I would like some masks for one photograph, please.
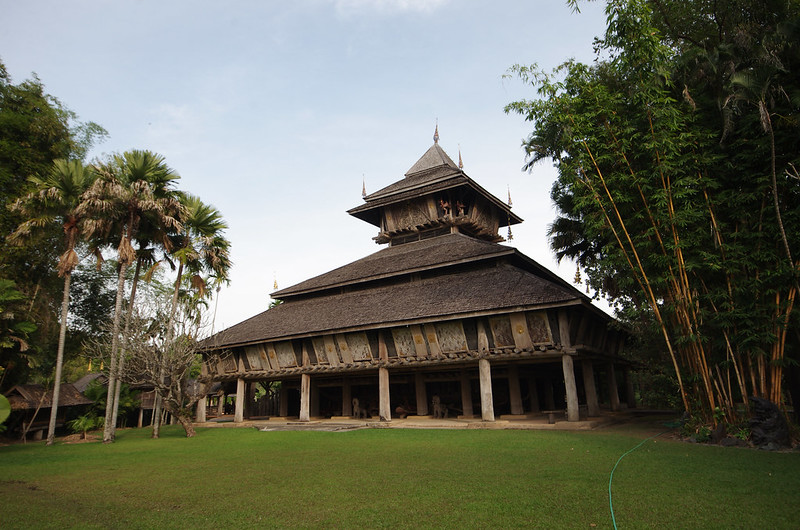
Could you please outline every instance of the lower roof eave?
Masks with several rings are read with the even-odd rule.
[[[327,335],[377,330],[401,326],[420,325],[472,318],[486,317],[504,314],[581,306],[586,306],[581,299],[574,299],[569,301],[529,306],[514,306],[462,313],[396,321],[391,321],[334,329],[322,329],[304,333],[270,337],[249,341],[222,345],[202,349],[203,353],[217,350],[238,348],[266,343],[309,338]]]

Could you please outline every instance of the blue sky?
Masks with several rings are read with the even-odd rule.
[[[503,113],[505,103],[535,96],[533,89],[503,75],[511,65],[537,63],[548,71],[567,59],[593,60],[592,41],[604,31],[603,3],[583,3],[577,15],[564,2],[549,0],[354,0],[260,1],[0,0],[0,55],[15,83],[37,74],[51,93],[86,120],[99,122],[111,135],[92,155],[144,148],[161,153],[181,176],[180,187],[215,205],[227,219],[233,250],[232,284],[220,292],[216,328],[227,327],[266,309],[275,278],[281,289],[381,249],[372,241],[377,229],[344,213],[361,202],[362,177],[369,193],[398,180],[431,145],[434,127],[438,119],[441,146],[456,160],[460,146],[466,173],[503,200],[510,187],[515,213],[526,221],[514,228],[513,246],[572,281],[576,270],[572,264],[555,265],[544,234],[554,215],[548,193],[556,173],[547,163],[536,167],[531,175],[521,172],[525,156],[519,144],[531,129],[520,117]]]

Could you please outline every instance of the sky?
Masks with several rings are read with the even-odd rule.
[[[91,152],[91,157],[133,149],[147,149],[161,154],[181,176],[179,187],[214,205],[228,221],[233,263],[230,285],[219,291],[213,327],[219,331],[267,309],[275,282],[282,289],[384,249],[373,241],[378,229],[345,213],[362,202],[362,181],[369,194],[398,180],[431,147],[437,122],[442,148],[456,161],[460,149],[466,174],[504,201],[510,192],[515,213],[525,221],[513,227],[513,240],[507,243],[572,282],[576,266],[568,262],[556,265],[545,231],[556,215],[548,195],[556,174],[551,164],[541,163],[530,174],[521,171],[525,158],[521,144],[532,128],[519,115],[505,115],[503,107],[513,101],[537,97],[533,88],[505,75],[512,64],[537,64],[547,72],[571,57],[587,63],[595,59],[591,42],[605,30],[602,2],[581,2],[579,14],[560,0],[246,0],[225,2],[200,0],[0,0],[0,57],[16,84],[36,74],[49,92],[85,120],[101,124],[111,136]]]

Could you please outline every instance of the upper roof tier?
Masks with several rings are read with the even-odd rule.
[[[422,234],[461,232],[473,237],[495,242],[504,240],[498,234],[498,228],[520,223],[522,219],[511,212],[510,206],[487,191],[466,175],[439,145],[437,136],[434,143],[405,174],[404,178],[364,197],[365,203],[349,210],[348,213],[382,229],[375,242],[396,244],[403,242]]]

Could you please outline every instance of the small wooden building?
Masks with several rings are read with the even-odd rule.
[[[619,407],[616,372],[624,336],[609,316],[592,305],[588,298],[552,272],[510,246],[501,245],[500,229],[523,221],[506,204],[474,182],[439,146],[437,134],[431,147],[400,180],[364,198],[364,203],[347,212],[379,229],[374,241],[388,246],[360,260],[272,294],[283,303],[206,339],[205,350],[230,353],[218,365],[207,368],[236,395],[235,422],[247,418],[248,383],[281,381],[280,415],[306,421],[315,417],[358,416],[365,414],[387,421],[399,415],[481,417],[484,421],[562,410],[569,421],[600,414],[599,392],[612,410]]]
[[[11,415],[8,422],[10,432],[22,432],[26,430],[32,438],[38,440],[42,438],[42,434],[48,427],[52,404],[53,390],[46,390],[41,384],[24,384],[14,386],[5,394],[11,405]],[[68,417],[76,417],[89,405],[94,403],[80,393],[72,384],[62,383],[60,387],[58,410],[56,422],[57,427],[63,426]]]

